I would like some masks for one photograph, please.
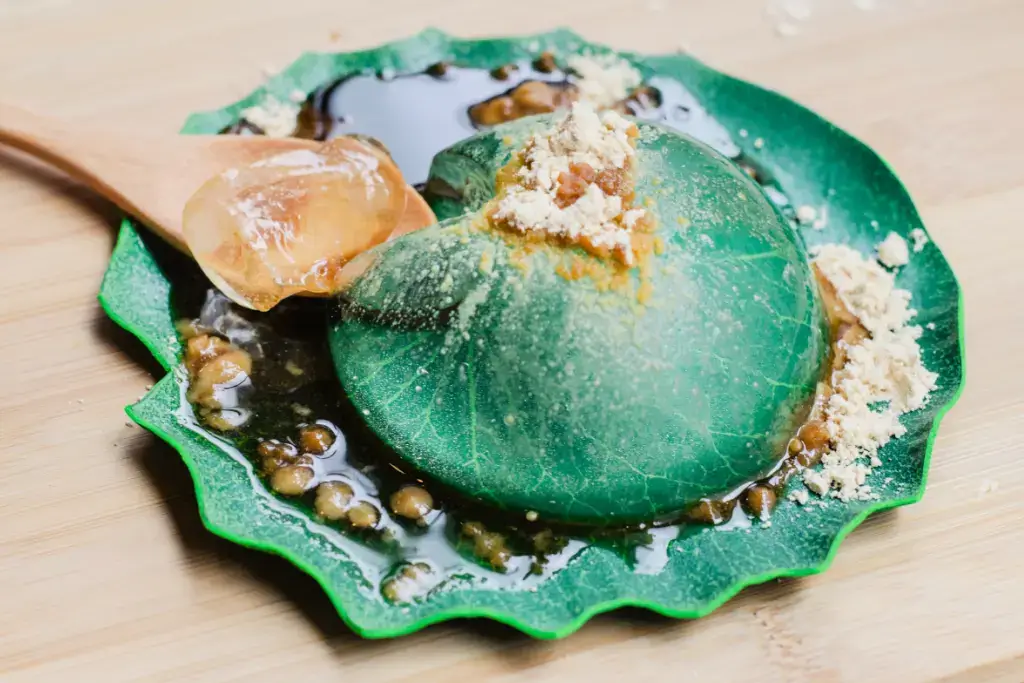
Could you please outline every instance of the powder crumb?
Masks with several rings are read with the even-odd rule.
[[[289,98],[292,102],[297,103],[303,103],[307,98],[307,94],[301,90],[297,89],[293,89],[289,94]]]
[[[831,487],[832,480],[831,475],[827,475],[822,472],[815,470],[809,470],[804,473],[803,482],[808,489],[820,496],[826,495]]]
[[[297,377],[304,375],[304,370],[293,361],[289,360],[284,364],[284,369],[291,375]]]
[[[574,55],[569,57],[567,61],[568,66],[578,77],[575,82],[582,99],[599,108],[610,107],[629,96],[631,91],[642,84],[642,75],[634,66],[627,61],[613,54],[600,54],[598,55]]]
[[[896,288],[894,275],[882,268],[877,262],[864,258],[860,253],[846,245],[829,244],[813,248],[812,255],[815,264],[835,287],[840,299],[872,334],[879,334],[902,328],[916,313],[909,305],[911,294],[905,290]]]
[[[929,330],[934,330],[936,329],[936,325],[934,322],[930,322],[925,325],[925,327]]]
[[[764,139],[759,137],[754,140],[753,146],[757,149],[761,149],[764,147],[765,143]]]
[[[258,104],[242,110],[240,115],[254,125],[262,129],[268,137],[289,137],[295,130],[299,109],[295,103],[282,101],[272,96],[268,96]]]
[[[828,205],[821,207],[815,220],[811,223],[810,227],[815,230],[823,230],[828,225],[829,217]]]
[[[906,265],[909,261],[909,251],[907,243],[901,236],[894,232],[890,232],[884,240],[876,246],[879,261],[884,265],[891,268],[896,268]]]
[[[920,253],[930,241],[924,230],[920,228],[915,228],[909,233],[912,241],[912,249],[914,253]]]
[[[800,505],[806,505],[810,499],[808,491],[804,489],[798,489],[789,494],[789,499],[795,502]]]
[[[527,521],[533,522],[538,520],[539,514],[535,511],[527,511],[525,517]]]
[[[519,231],[539,231],[578,243],[584,240],[594,246],[619,254],[627,265],[632,265],[631,229],[645,214],[644,209],[626,209],[619,195],[607,195],[595,181],[587,184],[581,196],[568,206],[561,206],[558,201],[559,179],[563,173],[570,174],[573,164],[586,164],[597,174],[610,170],[628,170],[636,157],[631,134],[635,134],[635,125],[614,111],[597,112],[593,105],[578,101],[550,132],[533,136],[520,154],[523,164],[516,174],[516,182],[506,188],[497,201],[493,217]]]
[[[889,440],[903,436],[907,430],[898,420],[902,414],[921,409],[936,386],[937,375],[923,367],[918,340],[922,332],[920,327],[907,325],[916,312],[909,308],[910,293],[895,287],[893,275],[848,246],[831,244],[812,249],[812,257],[820,272],[835,288],[840,299],[870,333],[870,337],[847,348],[847,363],[833,375],[833,392],[824,405],[825,423],[834,447],[823,456],[821,466],[805,472],[803,478],[806,487],[815,494],[845,500],[872,500],[878,498],[866,483],[867,476],[883,463],[878,452]]]
[[[292,403],[291,406],[292,409],[295,414],[300,417],[307,417],[312,414],[312,410],[308,407],[302,404],[298,403]]]
[[[796,217],[799,223],[803,225],[813,224],[818,219],[818,213],[814,206],[806,205],[801,205],[796,212]]]

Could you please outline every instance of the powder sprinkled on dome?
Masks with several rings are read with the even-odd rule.
[[[519,165],[511,181],[502,188],[490,217],[500,225],[521,233],[542,233],[598,252],[607,251],[629,266],[633,261],[631,232],[646,215],[645,209],[632,207],[633,191],[631,173],[635,164],[635,140],[638,133],[636,125],[612,110],[598,113],[590,103],[579,102],[547,133],[533,135],[512,163]]]

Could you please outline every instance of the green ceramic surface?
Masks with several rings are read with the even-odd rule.
[[[705,616],[744,587],[782,576],[802,576],[824,570],[844,537],[872,512],[914,502],[923,494],[932,442],[940,419],[961,392],[963,357],[960,290],[947,262],[935,244],[928,244],[897,276],[898,285],[911,291],[919,325],[929,324],[921,339],[924,363],[940,377],[927,407],[902,418],[908,434],[882,448],[883,465],[869,479],[879,500],[843,503],[831,500],[807,510],[784,501],[775,511],[770,528],[730,529],[689,526],[675,538],[661,537],[664,553],[659,562],[631,561],[605,547],[591,546],[581,550],[543,581],[503,582],[488,579],[485,572],[447,579],[419,601],[397,607],[380,598],[381,573],[370,550],[309,518],[303,511],[266,493],[247,461],[216,435],[197,427],[182,400],[181,371],[169,372],[145,398],[127,409],[132,418],[177,448],[193,476],[202,519],[210,530],[237,543],[282,555],[317,578],[343,618],[359,635],[376,638],[402,635],[436,622],[459,617],[486,617],[507,623],[535,637],[551,638],[569,635],[593,615],[631,604],[677,618]],[[685,55],[648,56],[625,54],[647,72],[671,78],[685,85],[727,129],[744,152],[772,173],[794,203],[829,207],[826,228],[801,231],[807,243],[846,242],[866,253],[891,230],[905,236],[922,225],[914,206],[896,177],[870,149],[812,113],[781,96],[723,75]],[[566,30],[520,39],[461,41],[431,30],[409,40],[354,54],[308,54],[245,100],[224,109],[191,117],[184,132],[214,133],[233,121],[241,109],[270,92],[285,99],[294,87],[308,91],[329,80],[365,68],[390,68],[400,72],[418,71],[439,59],[488,67],[550,49],[563,56],[589,45]],[[169,280],[132,224],[125,222],[99,297],[110,316],[141,339],[169,370],[175,367],[182,350],[173,335]],[[764,138],[764,148],[754,148],[755,138]],[[736,135],[741,128],[751,131],[746,139]]]
[[[489,228],[472,229],[477,213],[420,231],[376,249],[376,263],[345,298],[378,315],[349,315],[331,330],[332,351],[341,384],[373,430],[419,470],[473,498],[513,512],[535,511],[543,518],[596,524],[646,521],[679,513],[702,497],[723,494],[760,476],[781,457],[786,443],[806,416],[827,357],[827,335],[812,273],[793,229],[747,174],[708,147],[665,128],[640,123],[636,183],[637,199],[656,220],[656,236],[666,245],[621,286],[600,292],[591,276],[571,281],[556,272],[558,266],[579,258],[609,274],[614,268],[576,248],[550,247],[528,253]],[[486,176],[493,193],[495,172],[530,135],[554,125],[548,116],[503,125],[459,145],[459,154],[444,154],[449,169],[465,158],[465,177]],[[637,302],[642,279],[650,286],[649,301]]]

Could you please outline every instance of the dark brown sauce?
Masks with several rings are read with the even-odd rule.
[[[473,107],[510,94],[525,83],[536,82],[548,84],[557,89],[573,88],[574,75],[551,65],[522,61],[492,70],[469,68],[449,64],[433,66],[423,73],[397,75],[388,73],[361,73],[347,76],[312,91],[300,111],[296,133],[298,137],[320,140],[343,134],[360,134],[378,139],[388,148],[409,182],[418,184],[426,181],[431,160],[441,150],[477,132],[482,127],[474,122],[470,112]],[[622,103],[618,108],[645,121],[660,123],[703,141],[731,158],[740,154],[728,134],[677,80],[654,76],[646,86]],[[248,122],[240,121],[224,131],[260,134],[260,130]]]
[[[682,518],[631,528],[602,529],[559,526],[526,517],[515,518],[464,499],[412,472],[368,429],[337,383],[327,346],[327,317],[323,301],[290,299],[265,315],[240,309],[210,287],[195,268],[172,255],[160,257],[173,281],[174,310],[190,324],[182,326],[185,336],[205,334],[223,339],[252,357],[249,379],[216,395],[222,409],[196,405],[196,418],[221,431],[240,456],[249,461],[266,487],[285,490],[283,497],[326,525],[344,530],[343,538],[371,552],[360,554],[356,545],[346,548],[371,566],[384,598],[400,602],[437,587],[441,581],[470,578],[523,587],[553,574],[586,545],[598,544],[618,551],[640,573],[656,573],[668,560],[668,543],[698,523],[749,525],[749,517],[767,519],[789,477],[818,461],[826,445],[794,436],[786,454],[766,477],[718,498],[702,500]],[[525,84],[544,83],[554,91],[571,92],[573,77],[544,58],[487,71],[444,64],[413,75],[353,74],[311,92],[299,114],[296,136],[320,140],[343,134],[367,135],[384,143],[410,182],[425,182],[431,159],[438,152],[481,128],[473,108],[512,95]],[[679,129],[729,156],[768,190],[775,181],[734,145],[727,133],[679,82],[657,76],[615,108],[641,119]],[[396,495],[411,485],[430,494],[432,506],[415,521],[389,510]],[[313,425],[329,434],[325,447],[301,448]],[[222,132],[237,134],[263,134],[259,128],[243,119]],[[784,204],[786,198],[776,190],[775,203]]]
[[[445,70],[406,75],[367,73],[348,76],[316,90],[307,100],[300,115],[299,136],[320,140],[343,134],[368,135],[381,141],[389,150],[410,183],[418,184],[426,181],[432,158],[443,149],[477,132],[469,114],[470,107],[500,95],[526,81],[565,83],[566,75],[562,72],[544,73],[536,70],[528,63],[522,63],[509,73],[507,80],[499,80],[486,70],[447,65]]]

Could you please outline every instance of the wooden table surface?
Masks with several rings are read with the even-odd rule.
[[[94,298],[112,245],[117,212],[71,183],[23,159],[0,154],[0,649],[2,683],[121,681],[536,681],[889,681],[1024,682],[1024,287],[1024,4],[1019,0],[876,0],[873,10],[857,9],[865,0],[803,0],[813,15],[782,27],[767,14],[765,1],[525,0],[493,6],[472,0],[276,1],[0,0],[0,98],[75,121],[174,132],[190,110],[218,107],[258,85],[264,69],[283,66],[305,49],[352,49],[411,34],[431,24],[458,34],[523,33],[568,24],[591,39],[651,52],[684,47],[727,72],[773,87],[808,105],[873,145],[900,173],[965,289],[969,381],[961,401],[946,419],[936,444],[929,489],[922,503],[874,518],[850,536],[827,574],[753,588],[699,622],[678,622],[635,611],[604,615],[561,642],[534,642],[506,628],[482,622],[447,623],[395,641],[366,642],[348,632],[314,583],[283,561],[232,546],[202,529],[188,475],[175,453],[147,433],[126,426],[122,408],[154,381],[155,366],[136,342],[105,319]]]

